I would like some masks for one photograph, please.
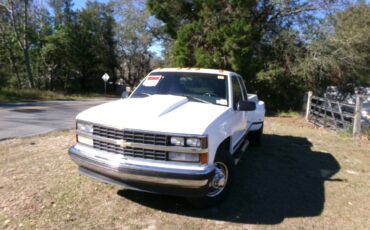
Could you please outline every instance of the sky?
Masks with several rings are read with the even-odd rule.
[[[76,0],[72,1],[74,2],[74,7],[75,9],[79,9],[84,8],[86,3],[89,0]],[[105,3],[109,2],[109,0],[97,0],[97,2]]]

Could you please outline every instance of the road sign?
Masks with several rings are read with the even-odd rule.
[[[105,82],[109,80],[110,77],[109,76],[106,72],[102,77],[102,78]]]
[[[102,77],[102,78],[104,81],[104,94],[106,94],[106,83],[109,79],[110,78],[108,74],[106,72]]]

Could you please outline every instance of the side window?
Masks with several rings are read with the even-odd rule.
[[[233,107],[235,111],[237,107],[237,103],[241,100],[242,100],[242,95],[241,88],[239,84],[239,82],[237,78],[238,77],[233,76],[232,78],[233,92]]]
[[[241,77],[238,77],[239,82],[242,90],[242,94],[245,101],[246,100],[248,99],[248,96],[246,88],[244,82]]]

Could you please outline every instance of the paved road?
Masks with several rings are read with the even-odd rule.
[[[9,138],[30,136],[39,134],[43,134],[52,131],[73,128],[75,125],[75,116],[80,112],[88,108],[108,101],[113,99],[88,99],[90,100],[66,101],[51,101],[43,102],[21,103],[0,104],[0,140]]]

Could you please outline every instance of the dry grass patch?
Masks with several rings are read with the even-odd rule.
[[[122,190],[116,187],[100,183],[78,175],[76,166],[68,157],[67,150],[74,142],[74,131],[57,132],[37,137],[8,140],[0,142],[0,228],[49,229],[173,229],[233,229],[237,228],[256,229],[274,228],[283,229],[366,229],[370,224],[370,169],[370,141],[352,139],[340,136],[333,132],[315,128],[305,123],[299,118],[277,118],[267,118],[265,126],[265,134],[262,147],[250,149],[243,158],[237,170],[238,174],[234,188],[226,201],[216,207],[205,210],[197,210],[192,208],[181,198],[172,197]]]

